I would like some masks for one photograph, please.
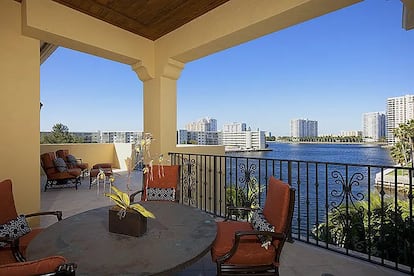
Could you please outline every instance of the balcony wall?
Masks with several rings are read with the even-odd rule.
[[[126,158],[131,156],[135,145],[131,143],[74,143],[72,144],[40,144],[40,154],[48,152],[55,152],[61,149],[66,149],[74,156],[82,159],[82,162],[88,163],[90,167],[98,163],[111,163],[114,169],[127,170],[125,162]],[[180,145],[176,147],[175,152],[179,152],[197,154],[206,154],[221,155],[225,154],[223,146],[192,146]],[[166,158],[164,162],[170,163],[170,158]]]
[[[40,154],[47,152],[55,152],[60,149],[68,149],[71,154],[78,158],[82,158],[82,162],[88,163],[90,167],[98,163],[112,163],[113,168],[117,169],[126,170],[126,166],[125,162],[126,158],[131,156],[134,144],[128,143],[106,143],[98,144],[90,143],[80,144],[40,144]]]

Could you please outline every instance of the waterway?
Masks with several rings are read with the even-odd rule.
[[[270,158],[274,159],[289,160],[311,161],[322,162],[337,163],[356,164],[376,166],[393,166],[394,163],[390,156],[388,149],[375,144],[337,144],[301,143],[289,143],[267,142],[271,151],[235,153],[230,153],[230,155],[236,155],[248,157]]]

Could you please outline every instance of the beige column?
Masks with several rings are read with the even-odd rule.
[[[0,148],[0,181],[10,178],[13,182],[13,192],[18,213],[27,213],[40,211],[40,159],[39,154],[40,134],[39,136],[40,122],[40,63],[39,40],[26,37],[21,34],[22,25],[21,4],[16,1],[0,1],[0,35],[1,39],[0,48],[0,100],[2,104],[0,110],[0,125],[1,129]]]
[[[176,83],[184,67],[183,63],[176,61],[172,59],[168,59],[166,63],[158,68],[156,76],[152,77],[148,74],[142,63],[138,63],[132,66],[133,70],[137,73],[138,77],[143,81],[144,97],[143,106],[144,104],[144,132],[151,133],[154,139],[151,145],[150,153],[154,156],[162,154],[167,157],[168,152],[175,150],[177,139],[177,90]]]

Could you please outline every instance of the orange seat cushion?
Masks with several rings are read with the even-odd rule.
[[[19,244],[20,252],[24,255],[29,244],[37,234],[38,234],[44,229],[40,228],[32,228],[31,232],[23,236],[19,239]],[[12,251],[9,246],[4,248],[0,248],[0,265],[16,262],[16,260],[13,255]],[[0,273],[0,275],[4,275],[2,274]]]
[[[268,265],[274,263],[275,253],[275,248],[271,245],[267,250],[261,246],[261,243],[254,234],[253,236],[245,236],[240,239],[240,243],[235,255],[225,262],[227,264],[259,265]],[[225,255],[232,247],[235,239],[234,236],[236,231],[249,231],[253,230],[249,222],[233,221],[224,221],[222,222],[217,222],[217,235],[212,247],[211,252],[213,261],[216,261],[218,257]]]
[[[49,273],[54,272],[58,266],[68,261],[64,257],[60,256],[51,256],[41,259],[32,261],[22,262],[15,262],[8,264],[0,265],[0,275],[16,276],[37,275]]]

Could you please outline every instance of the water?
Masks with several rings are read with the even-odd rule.
[[[382,166],[393,166],[394,163],[389,154],[389,150],[374,144],[315,144],[311,143],[307,144],[281,143],[273,142],[268,142],[269,148],[273,151],[257,152],[233,153],[229,154],[248,157],[270,158],[274,159],[289,160],[311,161],[322,162],[356,164]]]

